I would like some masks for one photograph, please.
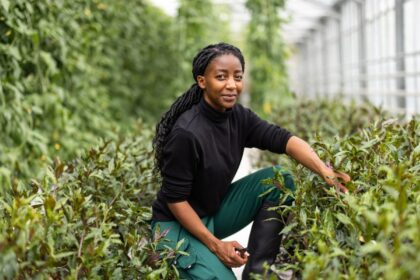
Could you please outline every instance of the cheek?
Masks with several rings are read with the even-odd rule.
[[[237,90],[239,94],[242,90],[243,88],[243,82],[241,82],[237,84]]]

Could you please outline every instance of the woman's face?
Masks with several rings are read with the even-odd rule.
[[[216,57],[212,60],[207,67],[203,76],[197,76],[198,86],[204,90],[204,98],[206,102],[216,110],[223,112],[227,109],[232,108],[236,102],[243,88],[243,70],[239,59],[235,56],[231,54],[227,54]]]

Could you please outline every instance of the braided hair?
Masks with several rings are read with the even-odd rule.
[[[209,45],[201,50],[194,58],[192,64],[192,72],[195,82],[187,91],[177,98],[168,111],[164,113],[160,121],[156,126],[156,134],[153,140],[153,147],[155,154],[155,172],[159,172],[162,170],[163,160],[163,150],[167,140],[167,138],[173,126],[180,115],[189,109],[200,101],[203,95],[203,90],[198,85],[196,76],[203,75],[207,67],[213,59],[222,55],[231,54],[238,58],[242,66],[242,70],[245,71],[245,65],[244,58],[240,50],[236,47],[226,43],[219,43],[217,44]]]

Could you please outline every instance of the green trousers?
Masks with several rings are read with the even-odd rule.
[[[274,175],[274,168],[270,167],[255,172],[231,184],[230,188],[223,201],[219,210],[214,216],[204,217],[201,219],[203,223],[217,238],[222,239],[235,233],[251,223],[265,200],[278,203],[280,196],[284,195],[280,189],[271,185],[265,185],[261,183],[262,179],[272,178]],[[180,244],[179,250],[188,254],[178,254],[175,258],[174,263],[179,271],[181,279],[220,279],[225,280],[236,279],[231,268],[226,266],[200,241],[193,236],[176,221],[157,222],[152,221],[152,229],[154,233],[158,230],[161,233],[166,230],[167,234],[159,243],[160,248],[167,246],[174,248]],[[296,189],[290,172],[282,171],[285,187],[292,191]],[[287,204],[292,203],[292,199],[290,196],[286,201]]]

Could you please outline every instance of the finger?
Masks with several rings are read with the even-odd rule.
[[[334,186],[335,183],[333,179],[327,178],[325,179],[327,180],[325,180],[328,185],[333,186]]]
[[[343,185],[340,183],[336,183],[336,187],[338,187],[342,192],[347,193],[349,192],[347,188]]]
[[[228,252],[227,256],[229,259],[233,259],[236,255],[236,250],[235,252],[234,248],[232,248],[228,250]]]
[[[234,254],[236,255],[235,256],[231,258],[231,261],[237,265],[239,265],[239,266],[245,263],[246,263],[246,258],[244,258],[239,255]]]
[[[236,248],[240,249],[244,248],[240,243],[236,241],[232,241],[231,243],[233,247],[234,246]]]
[[[325,180],[327,184],[331,186],[335,186],[338,182],[336,177],[334,176],[327,176]]]
[[[335,171],[336,176],[340,178],[346,183],[350,181],[351,181],[351,177],[347,174],[343,172]]]

